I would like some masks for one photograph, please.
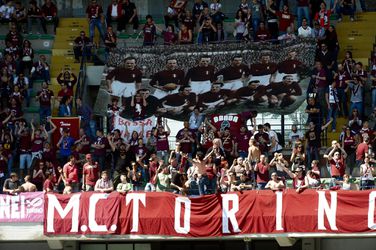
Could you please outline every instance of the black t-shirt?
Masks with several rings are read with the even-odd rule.
[[[176,172],[172,174],[172,178],[171,182],[177,186],[182,187],[183,185],[182,178],[182,174],[178,172]]]
[[[119,149],[116,149],[113,153],[116,160],[115,163],[115,170],[121,173],[125,173],[126,171],[126,167],[130,167],[131,165],[131,161],[134,161],[134,154],[130,152],[131,151],[126,152],[124,160],[120,155],[120,153]]]
[[[127,6],[127,4],[123,4],[124,15],[127,17],[131,17],[134,13],[134,11],[136,8],[135,4],[131,2],[129,2]]]
[[[310,147],[320,147],[321,144],[320,139],[320,130],[308,130],[305,134],[305,138],[306,138]]]
[[[309,115],[308,115],[311,121],[315,123],[315,125],[318,125],[320,120],[321,113],[319,112],[317,113],[309,113]],[[306,108],[306,110],[315,109],[319,109],[320,111],[320,105],[317,103],[313,105],[308,104]]]

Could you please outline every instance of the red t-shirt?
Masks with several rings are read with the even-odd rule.
[[[343,176],[345,173],[345,166],[344,159],[342,158],[340,158],[337,162],[333,159],[332,158],[329,162],[331,169],[331,175],[334,176]]]
[[[69,162],[65,164],[63,168],[63,171],[67,177],[67,179],[66,179],[68,183],[77,183],[79,182],[78,175],[78,169],[76,165],[71,165],[71,163]]]
[[[363,161],[365,156],[365,153],[367,153],[369,148],[368,144],[367,144],[363,142],[364,143],[360,143],[357,147],[356,152],[356,160]]]
[[[85,183],[86,185],[95,186],[96,182],[97,181],[99,176],[98,177],[99,168],[97,163],[94,163],[94,165],[90,165],[89,163],[85,163],[83,167],[83,175],[85,175]]]
[[[264,165],[263,163],[259,162],[258,164],[257,162],[258,171],[256,171],[257,179],[256,177],[256,182],[259,183],[267,183],[269,180],[269,174],[268,165],[266,164]]]
[[[292,14],[288,13],[281,12],[277,11],[276,13],[279,18],[279,28],[281,32],[286,32],[288,26],[289,27],[294,21],[294,16]]]
[[[53,188],[53,182],[51,180],[47,179],[46,179],[43,185],[43,189],[46,193],[47,192],[47,188],[51,190],[52,192]]]

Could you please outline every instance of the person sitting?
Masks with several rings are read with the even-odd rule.
[[[127,177],[125,174],[121,174],[120,179],[121,181],[122,182],[117,185],[116,191],[122,194],[124,194],[128,192],[133,190],[132,184],[128,182]]]
[[[73,47],[75,59],[75,63],[78,63],[79,61],[79,56],[86,57],[88,61],[90,61],[91,55],[92,42],[90,40],[86,35],[84,31],[80,31],[80,36],[75,39]]]
[[[112,180],[109,179],[109,176],[107,171],[102,171],[101,176],[101,178],[97,180],[96,184],[95,185],[94,191],[96,191],[104,193],[109,193],[113,191],[114,189],[113,185]]]
[[[276,172],[275,172],[271,174],[271,180],[266,184],[265,189],[269,189],[275,191],[280,191],[280,190],[285,188],[285,186],[283,182],[278,176]]]

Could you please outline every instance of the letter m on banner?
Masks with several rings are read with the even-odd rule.
[[[59,228],[63,227],[65,228],[63,231],[74,233],[78,233],[79,221],[80,202],[80,198],[81,194],[75,194],[71,196],[67,196],[58,198],[57,195],[51,194],[47,194],[45,197],[47,202],[45,202],[45,217],[44,228],[45,234],[51,234],[55,233],[56,228],[59,227]],[[70,229],[69,231],[67,228],[68,226]],[[67,220],[70,218],[72,220]],[[57,221],[60,223],[55,223]]]

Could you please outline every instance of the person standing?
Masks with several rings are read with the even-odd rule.
[[[94,191],[95,184],[99,177],[99,170],[98,163],[93,161],[91,154],[86,154],[85,158],[87,162],[83,165],[82,184],[82,190],[85,191]]]
[[[89,33],[90,41],[93,42],[95,29],[96,26],[100,34],[102,41],[104,41],[105,35],[104,37],[103,24],[104,19],[102,6],[97,3],[97,0],[91,0],[91,2],[88,6],[86,10],[86,12],[89,24]]]
[[[47,118],[51,116],[51,105],[53,104],[50,102],[54,100],[54,95],[53,91],[48,88],[48,83],[44,81],[42,84],[42,90],[38,91],[36,96],[36,100],[39,101],[40,105],[40,111],[39,109],[40,119],[40,124],[45,124],[47,120]]]

